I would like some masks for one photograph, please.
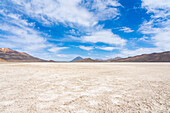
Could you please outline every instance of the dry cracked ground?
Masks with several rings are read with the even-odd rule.
[[[0,65],[0,112],[5,113],[65,113],[69,112],[74,113],[138,113],[170,113],[170,63],[9,63],[5,63]]]

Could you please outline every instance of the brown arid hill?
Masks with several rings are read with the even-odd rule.
[[[141,55],[132,57],[124,58],[114,61],[112,62],[170,62],[170,51],[165,52],[159,53],[145,54]]]
[[[41,59],[40,59],[32,56],[28,54],[23,52],[19,52],[11,49],[9,48],[0,48],[0,59],[1,59],[8,62],[39,62],[46,61]]]
[[[91,59],[92,58],[86,58],[86,59],[74,61],[72,62],[99,62],[99,61]]]
[[[0,62],[6,62],[6,61],[0,58]]]
[[[118,60],[123,59],[120,57],[117,57],[113,58],[105,60],[104,61],[108,62]]]

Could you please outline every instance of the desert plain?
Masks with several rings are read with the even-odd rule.
[[[3,113],[70,113],[137,113],[170,113],[170,63],[0,63],[0,112]]]

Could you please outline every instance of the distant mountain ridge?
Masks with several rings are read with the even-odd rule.
[[[99,61],[91,59],[92,58],[85,58],[85,59],[74,61],[75,62],[99,62]]]
[[[75,58],[70,62],[78,61],[79,60],[83,60],[83,58],[79,56]]]
[[[116,60],[112,60],[112,62],[170,62],[170,51],[166,51],[168,52],[156,53],[148,54],[144,54],[132,57],[124,58]]]
[[[116,57],[114,58],[109,59],[105,60],[102,60],[108,62],[118,60],[123,58],[119,57]]]
[[[84,60],[83,58],[79,56],[73,59],[71,62],[170,62],[170,51],[166,51],[166,52],[159,53],[145,54],[140,55],[126,58],[122,58],[118,57],[106,60],[104,60],[100,59],[96,60],[90,58],[86,58]],[[0,48],[0,62],[48,62],[45,60],[43,60],[32,56],[28,54],[23,52],[19,52],[15,50],[13,50],[9,48]],[[51,60],[50,60],[49,62],[56,62]]]
[[[77,60],[74,61],[81,62],[91,62],[89,61],[94,62],[107,62],[114,61],[120,59],[121,59],[121,57],[117,57],[109,59],[104,60],[102,59],[95,59],[87,58],[83,59],[83,58],[79,60],[76,59],[78,57],[74,58]],[[72,62],[74,60],[73,58]]]
[[[94,60],[90,58],[82,59],[83,60],[78,60],[75,62],[170,62],[170,51],[166,51],[166,52],[159,53],[145,54],[140,55],[132,57],[124,58],[118,57],[106,60],[98,59]]]
[[[39,62],[46,61],[32,56],[28,54],[23,52],[19,52],[11,49],[9,48],[0,48],[0,59],[5,60],[3,61],[14,62]]]

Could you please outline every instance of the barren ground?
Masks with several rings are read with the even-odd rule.
[[[138,113],[136,112],[145,113],[151,112],[154,113],[170,113],[170,63],[18,63],[14,64],[14,63],[9,64],[5,63],[0,65],[0,112],[5,113],[64,113],[68,112],[83,113],[89,112],[90,113],[115,113],[119,112],[122,113]]]

